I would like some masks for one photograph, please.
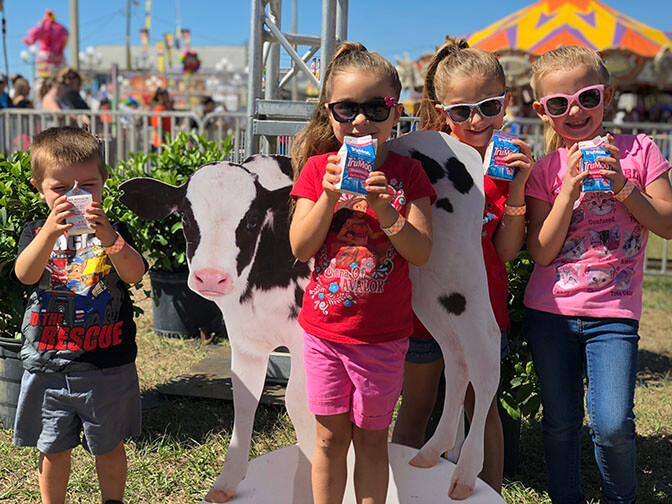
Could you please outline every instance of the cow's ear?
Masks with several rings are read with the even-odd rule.
[[[120,188],[123,192],[120,198],[121,202],[135,213],[143,220],[158,220],[166,217],[180,208],[186,193],[186,184],[178,187],[150,178],[134,178],[121,184]]]

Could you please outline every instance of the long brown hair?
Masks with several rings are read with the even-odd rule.
[[[419,112],[421,128],[442,131],[450,133],[450,128],[442,114],[436,109],[435,105],[440,104],[448,96],[454,79],[477,76],[494,79],[500,81],[505,89],[505,77],[503,69],[496,55],[480,49],[470,48],[466,40],[447,35],[444,43],[434,54],[427,67],[422,98]]]
[[[292,160],[295,182],[298,178],[299,174],[309,157],[339,150],[340,144],[334,135],[330,122],[326,105],[331,95],[334,76],[342,72],[353,71],[369,72],[390,83],[395,92],[395,96],[398,100],[401,89],[401,84],[396,68],[386,59],[378,53],[369,51],[359,42],[345,42],[339,45],[327,67],[322,88],[317,106],[309,123],[296,136],[292,145]]]
[[[610,83],[610,72],[597,52],[590,49],[578,46],[561,46],[543,54],[533,63],[532,68],[531,86],[534,92],[535,100],[539,100],[545,95],[542,86],[542,81],[545,76],[552,72],[560,70],[571,70],[583,64],[588,70],[594,72],[600,83],[606,86]],[[549,123],[544,123],[544,145],[546,154],[552,152],[564,145],[564,141]]]

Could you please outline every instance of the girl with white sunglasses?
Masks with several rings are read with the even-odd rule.
[[[484,157],[494,131],[502,127],[506,108],[512,98],[506,90],[504,71],[495,55],[479,49],[469,48],[465,40],[448,37],[428,64],[420,113],[420,128],[442,131],[477,150]],[[512,182],[484,177],[485,201],[482,245],[492,308],[502,334],[502,358],[509,349],[506,334],[510,324],[507,307],[508,289],[506,262],[514,259],[522,246],[525,230],[525,184],[533,164],[530,147],[523,141],[516,139],[521,152],[508,156],[507,165],[517,169]],[[424,444],[426,427],[436,399],[437,390],[444,363],[440,348],[416,317],[415,324],[416,328],[407,354],[401,405],[392,439],[395,442],[419,448]],[[495,490],[501,492],[504,461],[504,445],[502,428],[495,396],[486,417],[484,443],[485,458],[482,471],[479,476]],[[474,391],[470,384],[465,399],[465,410],[470,420],[474,410]],[[456,499],[464,489],[456,489],[450,496]]]
[[[598,157],[608,168],[598,172],[611,180],[613,192],[582,192],[582,182],[590,173],[581,171],[582,155],[578,143],[605,135],[603,116],[614,95],[608,70],[596,51],[574,46],[562,46],[541,56],[533,65],[532,85],[536,99],[533,107],[545,124],[546,156],[536,163],[527,184],[528,248],[536,264],[525,294],[525,330],[539,379],[543,409],[542,429],[551,500],[560,504],[574,504],[585,502],[580,486],[580,441],[584,412],[584,375],[588,382],[586,399],[596,459],[602,482],[602,503],[634,503],[637,495],[634,398],[645,251],[649,229],[665,238],[672,238],[672,190],[668,176],[670,165],[647,135],[607,135],[609,156]]]

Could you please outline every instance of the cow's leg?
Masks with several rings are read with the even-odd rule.
[[[445,365],[445,375],[446,381],[444,405],[442,414],[434,434],[425,444],[409,464],[419,467],[432,467],[437,463],[441,454],[452,448],[455,443],[459,421],[459,413],[462,409],[468,381],[467,370],[462,347],[452,327],[448,327],[448,332],[441,335],[435,336],[442,349]]]
[[[250,353],[250,348],[237,348],[232,338],[231,376],[233,388],[234,410],[234,422],[232,436],[221,472],[206,496],[206,502],[221,503],[226,502],[235,496],[238,485],[245,476],[248,465],[249,451],[255,413],[264,385],[270,351],[262,353]]]
[[[466,499],[473,491],[475,481],[483,466],[485,421],[499,383],[499,371],[501,335],[494,318],[481,317],[478,323],[471,325],[473,338],[465,340],[465,353],[469,368],[468,372],[475,396],[474,412],[472,418],[469,431],[452,477],[449,492],[450,497],[456,500]]]
[[[286,390],[285,401],[289,417],[292,421],[297,437],[299,449],[298,464],[294,481],[292,503],[312,503],[311,474],[311,466],[315,443],[315,419],[308,409],[305,372],[303,356],[303,341],[300,331],[296,331],[296,337],[286,344],[290,351],[291,357],[291,364],[290,375]]]

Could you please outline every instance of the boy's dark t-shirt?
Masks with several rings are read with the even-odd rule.
[[[41,279],[34,287],[28,301],[21,330],[25,339],[21,353],[24,368],[30,371],[53,372],[80,371],[120,366],[134,361],[137,353],[135,338],[136,328],[133,318],[133,304],[127,286],[119,277],[104,249],[93,233],[68,237],[64,234],[58,238]],[[19,241],[18,254],[24,250],[44,225],[45,219],[26,223]],[[114,223],[113,228],[118,231],[128,244],[136,248],[125,223]]]

